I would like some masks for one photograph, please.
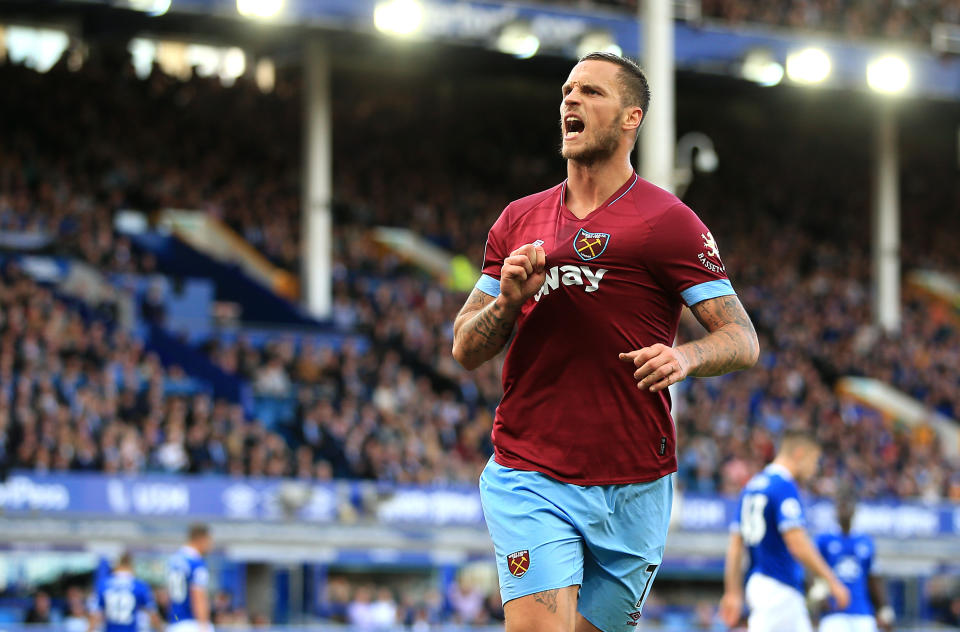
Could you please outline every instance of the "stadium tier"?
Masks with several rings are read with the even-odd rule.
[[[861,38],[876,37],[897,41],[910,41],[929,45],[932,30],[937,23],[960,24],[960,7],[956,2],[928,0],[908,3],[902,3],[891,0],[870,1],[866,0],[813,0],[805,2],[764,2],[760,0],[704,0],[695,3],[701,17],[742,25],[761,25],[815,31],[841,33],[849,37]],[[637,11],[639,3],[635,0],[570,0],[566,4],[577,6],[593,6]]]
[[[132,1],[123,7],[81,2],[39,8],[0,1],[0,330],[0,628],[86,631],[111,565],[123,550],[133,551],[132,572],[150,582],[160,615],[173,617],[180,605],[167,563],[195,520],[212,525],[209,592],[213,624],[226,629],[301,624],[312,630],[503,629],[504,609],[476,482],[494,450],[491,431],[501,396],[502,355],[469,372],[452,358],[454,318],[480,274],[488,231],[509,201],[564,181],[565,165],[557,153],[559,87],[575,60],[552,52],[524,60],[442,38],[386,43],[337,21],[359,9],[352,3],[318,3],[328,20],[299,26],[240,23],[213,0],[184,5]],[[638,630],[727,630],[716,614],[729,524],[740,521],[737,495],[773,458],[784,431],[809,431],[823,449],[819,467],[802,491],[811,533],[835,530],[834,499],[853,491],[860,502],[855,526],[878,542],[875,571],[887,579],[887,598],[908,630],[960,623],[960,310],[957,101],[910,96],[897,103],[902,291],[896,332],[876,324],[871,247],[875,96],[835,86],[806,89],[801,81],[765,88],[713,63],[708,49],[677,75],[676,136],[698,144],[677,162],[683,200],[701,216],[759,336],[761,356],[751,371],[682,381],[669,391],[677,439],[676,493],[666,553]],[[682,28],[705,24],[786,41],[812,30],[927,50],[937,24],[960,22],[960,4],[953,2],[769,2],[704,0]],[[318,319],[303,305],[311,240],[303,221],[303,159],[309,141],[302,111],[310,90],[297,28],[312,29],[330,41],[331,216],[330,316]],[[637,9],[635,1],[542,3],[623,24]],[[31,46],[39,26],[70,33],[48,65]],[[684,313],[677,345],[704,335],[691,313]],[[436,11],[480,11],[486,8],[462,1]],[[704,169],[704,136],[717,163]]]

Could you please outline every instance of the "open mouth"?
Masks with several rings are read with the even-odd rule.
[[[585,130],[585,126],[582,120],[577,115],[567,115],[563,121],[563,140],[571,140],[577,137]]]

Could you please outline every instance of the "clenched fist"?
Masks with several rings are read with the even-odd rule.
[[[510,307],[518,308],[537,293],[545,281],[545,252],[542,247],[526,244],[515,250],[506,258],[501,269],[500,284],[501,295]]]

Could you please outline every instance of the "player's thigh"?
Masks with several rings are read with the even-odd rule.
[[[585,618],[582,614],[578,612],[575,627],[575,632],[604,632],[598,628]]]
[[[839,613],[837,614],[829,614],[822,617],[819,626],[819,632],[877,632],[877,628],[876,621],[873,616],[865,615],[851,615]]]
[[[578,585],[567,586],[567,587],[550,589],[516,598],[504,604],[505,624],[505,632],[575,632]]]
[[[792,608],[788,611],[780,610],[772,606],[761,606],[750,611],[748,618],[748,631],[753,632],[813,632],[813,628],[807,611]]]
[[[170,623],[166,626],[166,632],[213,632],[213,626],[211,625],[205,627],[200,625],[196,620],[186,620]]]
[[[797,590],[778,581],[755,572],[748,580],[745,591],[746,600],[750,613],[748,619],[748,629],[752,632],[812,632],[812,627],[803,595]]]
[[[581,588],[578,610],[588,622],[597,628],[609,632],[615,630],[634,630],[640,618],[642,609],[662,563],[672,504],[673,490],[671,476],[666,476],[654,482],[596,488],[602,497],[602,519],[579,525],[584,538],[584,576]]]
[[[508,623],[512,612],[526,612],[510,602],[524,597],[570,587],[579,587],[583,576],[583,545],[581,536],[571,523],[567,513],[556,505],[558,497],[562,502],[565,489],[562,484],[535,472],[526,472],[502,467],[491,460],[480,477],[480,493],[486,523],[494,544],[501,594]],[[543,605],[534,598],[523,602],[544,611],[543,615],[554,615],[560,612],[560,602]],[[572,591],[575,609],[576,589]],[[550,611],[555,605],[556,613]]]

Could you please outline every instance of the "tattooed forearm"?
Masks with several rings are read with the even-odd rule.
[[[455,321],[453,354],[455,359],[467,369],[475,368],[496,355],[504,347],[513,331],[519,311],[508,307],[480,290],[474,289]]]
[[[689,359],[691,369],[688,375],[701,377],[719,375],[753,366],[757,361],[759,354],[759,345],[754,327],[739,300],[736,296],[731,295],[706,300],[691,306],[691,311],[709,333],[704,338],[681,345],[677,350],[682,353]]]
[[[552,613],[556,613],[558,608],[557,600],[559,589],[553,589],[533,594],[535,601],[538,603],[544,604],[548,611]]]

